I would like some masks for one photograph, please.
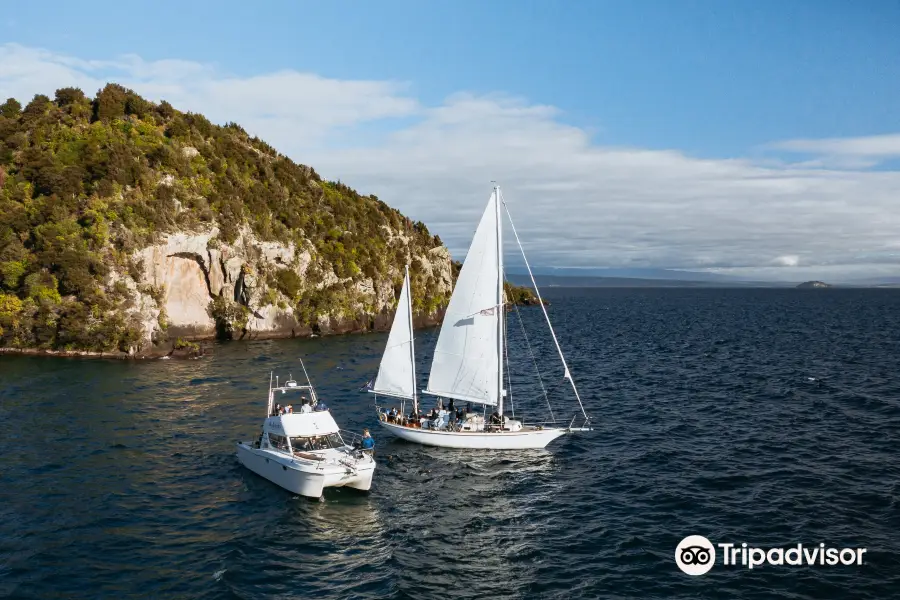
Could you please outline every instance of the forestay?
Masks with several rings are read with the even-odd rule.
[[[498,290],[500,278],[500,262],[498,254],[498,194],[495,189],[481,218],[449,302],[435,349],[426,393],[493,406],[498,404],[499,334],[498,320],[502,312]]]
[[[370,391],[378,394],[411,399],[415,396],[413,353],[412,347],[413,339],[409,274],[407,269],[404,280],[397,308],[386,346],[376,378]]]

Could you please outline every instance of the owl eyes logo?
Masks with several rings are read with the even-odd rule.
[[[681,570],[685,573],[693,576],[705,574],[711,569],[715,562],[715,550],[713,545],[706,537],[695,535],[684,538],[676,548],[675,557],[676,563]]]
[[[681,550],[681,562],[687,565],[704,565],[710,561],[710,549],[702,546],[691,546]]]

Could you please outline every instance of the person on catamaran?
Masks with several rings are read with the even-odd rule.
[[[374,440],[371,436],[369,431],[367,428],[363,430],[362,447],[363,450],[370,453],[374,451],[375,444]]]
[[[316,403],[314,410],[319,412],[328,410],[328,408],[324,401],[320,400]]]

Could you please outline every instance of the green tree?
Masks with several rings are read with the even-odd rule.
[[[19,117],[22,108],[20,103],[14,98],[8,98],[3,105],[0,105],[0,115],[9,119],[15,119]]]
[[[37,93],[24,109],[22,114],[22,118],[25,123],[31,124],[40,119],[48,109],[51,103],[49,98],[45,95]]]
[[[93,116],[94,120],[106,121],[118,118],[123,118],[126,113],[126,103],[128,99],[129,90],[117,84],[109,83],[103,89],[99,91],[93,103]]]
[[[87,100],[84,93],[81,89],[72,87],[58,89],[55,94],[55,101],[58,107],[62,108],[68,106],[84,102]]]

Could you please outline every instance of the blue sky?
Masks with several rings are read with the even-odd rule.
[[[594,130],[604,142],[664,149],[677,148],[705,156],[729,156],[774,139],[873,135],[900,128],[900,3],[891,1],[843,2],[834,0],[750,1],[623,0],[618,2],[480,1],[406,1],[271,2],[264,8],[245,2],[136,2],[125,12],[123,2],[94,2],[89,10],[77,3],[56,3],[48,21],[45,3],[20,3],[3,37],[17,42],[82,56],[112,56],[133,52],[148,60],[177,57],[215,64],[240,75],[283,69],[310,71],[339,79],[394,79],[411,82],[417,96],[431,103],[461,89],[476,92],[503,90],[562,108],[568,121]]]
[[[244,121],[291,156],[379,196],[440,232],[456,255],[464,251],[472,219],[487,196],[482,182],[452,189],[468,196],[458,214],[431,208],[432,190],[466,167],[463,160],[448,173],[435,175],[435,165],[467,156],[460,137],[490,130],[506,154],[518,158],[523,135],[535,145],[519,158],[544,174],[513,190],[525,215],[541,201],[528,195],[543,189],[551,206],[569,205],[590,227],[571,238],[592,243],[593,249],[540,246],[554,237],[537,226],[546,216],[533,220],[534,249],[546,265],[738,269],[754,275],[805,267],[868,274],[892,270],[900,245],[890,232],[894,217],[888,213],[900,149],[900,93],[900,2],[635,0],[630,2],[468,1],[399,2],[197,2],[120,2],[20,4],[0,20],[0,44],[16,44],[7,59],[34,72],[27,76],[0,68],[0,93],[27,94],[42,81],[51,87],[65,67],[69,77],[92,82],[114,77],[153,97],[166,95],[218,120]],[[257,78],[279,74],[312,74],[331,83],[372,82],[377,88],[363,106],[344,107],[342,115],[326,114],[330,100],[308,101],[313,83]],[[190,65],[219,90],[228,83],[251,82],[297,99],[297,116],[287,101],[273,108],[241,87],[245,107],[191,87],[197,83],[165,72],[171,59]],[[688,180],[693,187],[712,178],[714,185],[688,192],[670,202],[671,215],[693,210],[696,217],[676,224],[660,208],[672,186]],[[85,61],[114,61],[135,54],[142,65],[96,66]],[[725,251],[735,235],[720,236],[725,226],[740,232],[741,251]],[[517,176],[506,164],[496,164],[485,179]],[[842,245],[838,251],[814,243],[824,232]],[[595,200],[587,201],[561,183],[575,180],[573,189],[591,190]],[[541,144],[560,159],[556,165],[539,155]],[[773,214],[771,222],[757,220],[762,206]],[[603,180],[592,178],[597,169],[615,170]],[[25,59],[23,51],[40,49],[47,55]],[[294,131],[282,124],[293,119],[304,122]],[[417,164],[407,171],[389,166],[404,162]],[[652,173],[667,174],[654,184]],[[758,190],[760,178],[772,186]]]

